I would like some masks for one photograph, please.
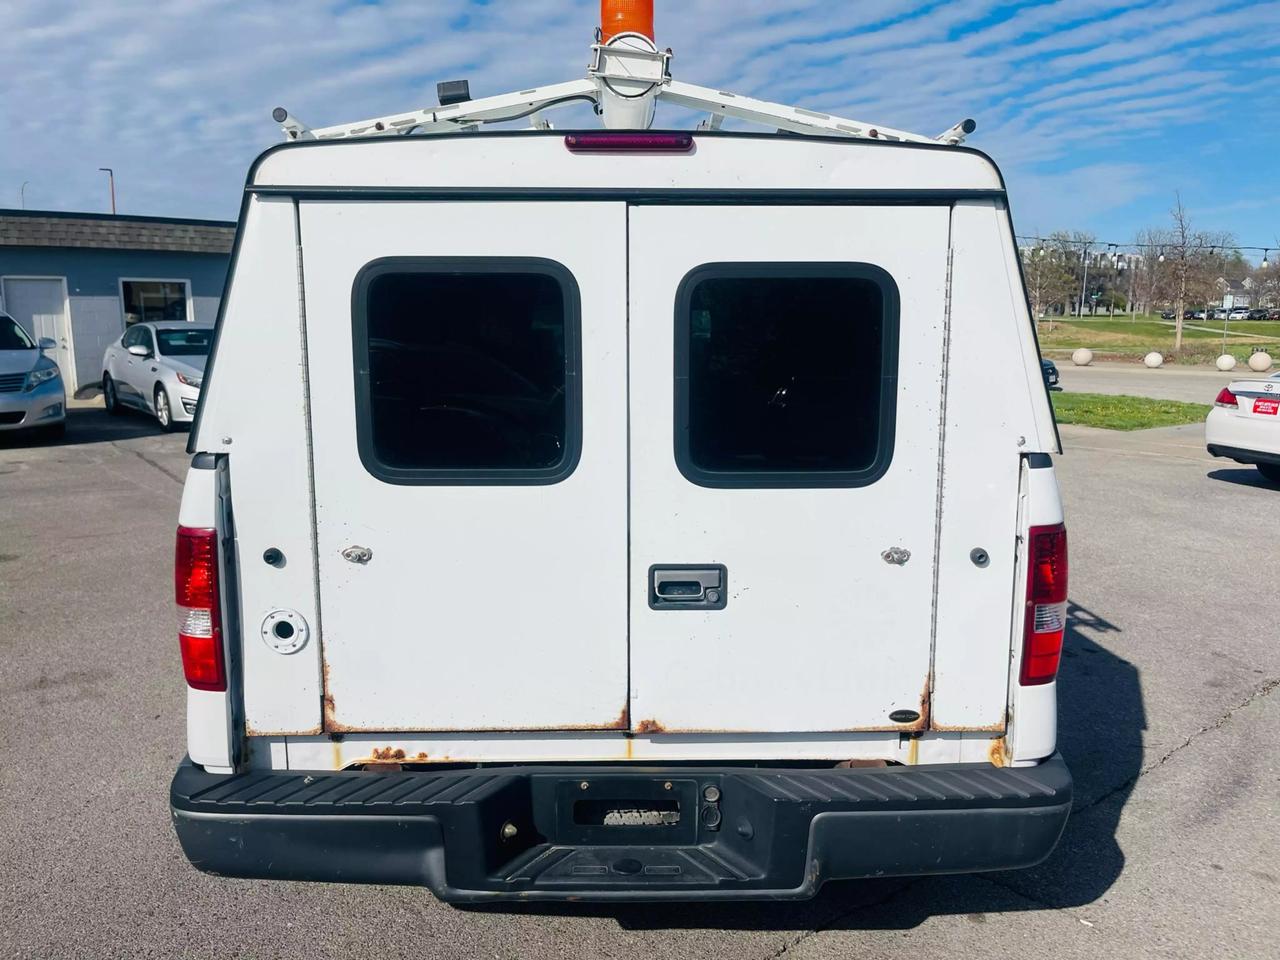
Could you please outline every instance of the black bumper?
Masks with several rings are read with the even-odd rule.
[[[184,853],[202,871],[234,877],[424,885],[449,902],[502,900],[797,899],[812,897],[826,880],[1008,869],[1033,865],[1049,855],[1064,828],[1073,795],[1070,774],[1058,755],[1033,767],[999,769],[986,764],[812,770],[720,767],[508,766],[449,772],[253,772],[229,776],[210,774],[186,762],[178,768],[171,787],[172,816]],[[621,809],[642,809],[675,822],[652,825],[605,825]]]
[[[1262,451],[1212,444],[1207,444],[1207,451],[1212,457],[1228,458],[1242,464],[1255,465],[1260,463],[1280,465],[1280,454]]]

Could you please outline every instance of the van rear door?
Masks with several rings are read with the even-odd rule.
[[[770,732],[908,728],[927,722],[939,481],[939,423],[946,307],[949,207],[939,206],[638,206],[630,214],[631,647],[632,721],[636,731]]]
[[[299,204],[303,258],[326,730],[592,729],[624,727],[627,685],[626,214],[623,203],[451,203],[319,201]]]

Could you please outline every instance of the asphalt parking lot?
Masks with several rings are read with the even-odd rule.
[[[1280,915],[1280,694],[1280,599],[1275,570],[1280,493],[1252,470],[1206,457],[1200,425],[1124,434],[1064,426],[1065,455],[1056,458],[1072,539],[1071,628],[1062,671],[1060,744],[1077,780],[1076,808],[1056,853],[1040,867],[1020,873],[832,884],[812,903],[456,910],[417,889],[235,881],[200,875],[185,862],[168,823],[167,786],[184,749],[184,704],[172,609],[172,538],[186,458],[183,435],[158,435],[147,420],[77,409],[64,444],[31,448],[0,442],[0,830],[0,935],[5,955],[23,957],[561,957],[960,957],[1051,956],[1276,957],[1274,918]]]

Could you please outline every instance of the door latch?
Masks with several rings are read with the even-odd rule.
[[[363,565],[368,563],[372,559],[373,553],[371,549],[367,547],[356,545],[352,545],[345,549],[341,553],[342,557],[349,562]]]
[[[723,565],[698,565],[674,564],[651,566],[649,572],[649,604],[652,609],[723,609],[727,602],[727,571]]]

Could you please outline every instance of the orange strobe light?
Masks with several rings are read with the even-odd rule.
[[[601,0],[601,22],[602,41],[607,43],[615,35],[628,32],[642,34],[651,40],[655,39],[653,0]]]

